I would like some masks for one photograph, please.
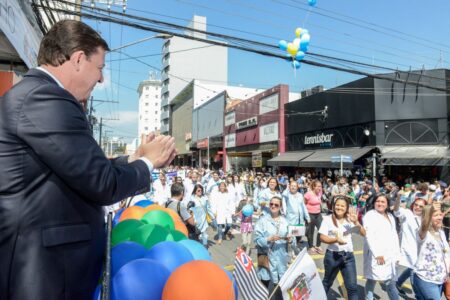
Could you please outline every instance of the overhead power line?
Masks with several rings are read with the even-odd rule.
[[[271,57],[286,59],[286,56],[268,51],[249,47],[248,46],[235,45],[240,42],[262,47],[277,48],[276,46],[255,41],[206,31],[198,30],[166,22],[144,18],[137,16],[132,16],[117,12],[108,12],[108,15],[103,15],[99,13],[96,15],[72,11],[63,11],[66,13],[96,20],[100,20],[128,26],[143,30],[167,34],[184,38],[195,40],[206,43],[227,47]],[[434,86],[418,82],[410,82],[397,78],[393,78],[380,75],[376,75],[362,71],[341,66],[331,65],[304,59],[302,63],[318,67],[326,68],[338,71],[341,71],[357,75],[364,76],[407,84],[411,84],[440,91],[447,92],[447,89]],[[231,43],[235,42],[235,44],[225,44],[224,42],[201,38],[183,33],[170,31],[152,26],[129,22],[122,19],[112,17],[111,14],[117,15],[148,22],[171,27],[180,30],[187,30],[202,33],[206,35],[215,36],[224,39],[228,42]],[[434,78],[437,80],[444,80],[441,78]],[[357,62],[352,62],[356,64],[362,64]],[[338,61],[341,59],[332,58]],[[431,77],[429,76],[423,75],[423,77]],[[104,11],[98,8],[94,9]],[[307,54],[314,55],[313,53],[309,53]],[[382,69],[386,67],[378,67]]]

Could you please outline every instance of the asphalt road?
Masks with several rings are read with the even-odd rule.
[[[233,270],[234,258],[236,248],[240,245],[242,240],[238,227],[234,227],[232,231],[235,236],[230,240],[223,240],[222,245],[217,245],[215,239],[215,232],[210,228],[208,229],[209,237],[209,248],[213,261],[231,271]],[[364,299],[364,286],[366,281],[363,277],[363,237],[354,234],[353,239],[356,261],[359,299]],[[339,273],[328,295],[328,299],[345,299],[345,292],[344,283],[341,275]],[[385,287],[377,283],[375,290],[375,299],[388,299],[388,295],[385,291]],[[318,269],[319,274],[323,277],[324,272],[323,259],[323,255],[312,255]],[[399,296],[402,299],[415,299],[409,280],[407,280],[403,287],[407,293],[406,297]],[[251,255],[254,262],[256,261],[256,249],[252,248]],[[306,246],[306,236],[303,239],[303,245]],[[322,244],[322,249],[326,250],[326,244]]]

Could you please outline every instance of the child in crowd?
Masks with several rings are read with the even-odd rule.
[[[250,256],[251,240],[252,242],[253,223],[252,225],[253,218],[252,218],[255,208],[248,196],[240,201],[236,210],[235,216],[240,217],[241,224],[240,229],[242,236],[242,244],[241,248]]]

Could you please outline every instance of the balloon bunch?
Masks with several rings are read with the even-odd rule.
[[[207,250],[201,243],[188,239],[188,230],[176,212],[146,200],[126,209],[115,217],[116,224],[112,230],[111,269],[112,278],[111,283],[111,300],[156,300],[201,299],[238,300],[237,286],[226,270],[213,263]],[[99,285],[92,299],[96,300],[100,299],[100,286]]]
[[[310,41],[310,36],[308,30],[300,28],[295,29],[295,34],[296,38],[292,42],[288,43],[288,42],[284,40],[279,40],[278,47],[282,50],[287,52],[287,59],[290,63],[292,60],[292,66],[296,69],[300,69],[300,61],[304,58],[305,54],[308,50],[309,45]]]

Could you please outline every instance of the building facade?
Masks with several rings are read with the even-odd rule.
[[[152,74],[148,80],[145,80],[140,83],[138,88],[139,98],[139,111],[138,132],[139,136],[153,132],[158,133],[160,129],[161,123],[161,101],[160,97],[161,91],[161,81],[155,78],[155,74]]]
[[[162,103],[161,114],[161,133],[166,134],[171,133],[170,126],[170,120],[171,114],[170,105],[175,97],[183,90],[186,85],[194,79],[200,80],[204,82],[226,85],[228,77],[228,51],[226,47],[212,45],[198,41],[174,36],[167,39],[163,45],[162,52],[162,64],[161,79],[162,83],[161,94]],[[206,17],[198,16],[194,16],[192,20],[188,26],[193,29],[206,31]],[[185,34],[197,37],[203,39],[207,38],[206,34],[192,31],[186,31]]]
[[[243,169],[258,168],[262,168],[267,166],[266,162],[273,157],[285,152],[285,104],[289,102],[289,90],[287,85],[278,85],[226,109],[224,120],[224,135],[223,152],[224,150],[223,168],[227,171],[232,170],[237,171]]]
[[[447,177],[450,154],[448,149],[449,135],[450,100],[444,90],[449,88],[449,70],[438,69],[434,70],[411,72],[401,72],[383,75],[387,79],[364,78],[324,92],[287,104],[286,111],[294,111],[299,113],[286,118],[286,147],[288,152],[271,160],[269,164],[280,167],[331,168],[339,168],[336,157],[342,155],[346,157],[346,167],[363,167],[374,155],[377,159],[378,171],[392,176],[407,177],[413,175],[417,178]],[[308,115],[308,112],[322,110],[327,106],[327,116]],[[389,80],[395,77],[408,82],[400,83]],[[418,82],[429,87],[417,86]]]

